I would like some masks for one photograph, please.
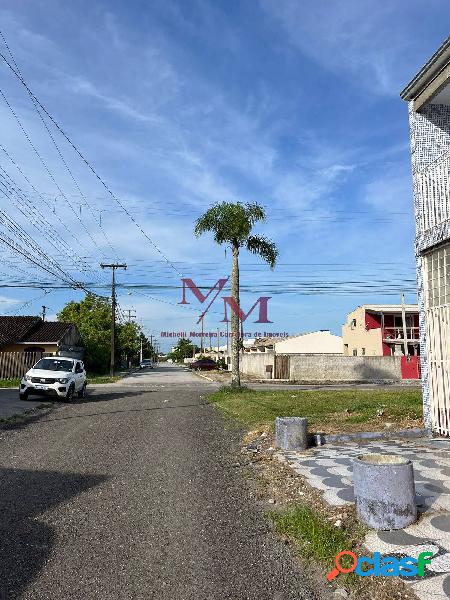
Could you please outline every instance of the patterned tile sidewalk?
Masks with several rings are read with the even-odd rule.
[[[396,556],[407,555],[417,557],[420,552],[431,551],[434,555],[433,561],[424,578],[405,578],[405,582],[410,585],[418,597],[424,600],[450,598],[450,440],[424,438],[415,440],[401,441],[378,441],[365,444],[351,444],[327,445],[302,452],[285,452],[284,455],[292,468],[306,479],[311,486],[323,491],[323,497],[331,506],[343,506],[354,502],[352,478],[352,459],[363,453],[396,454],[413,461],[418,509],[421,514],[418,522],[402,530],[392,531],[369,532],[366,537],[365,544],[370,553],[379,552],[384,555]]]

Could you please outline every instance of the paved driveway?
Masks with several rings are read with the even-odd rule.
[[[60,406],[49,415],[21,430],[0,431],[0,598],[34,600],[142,600],[241,600],[313,600],[323,597],[310,587],[284,545],[274,538],[241,471],[235,452],[240,433],[225,429],[221,416],[200,398],[211,389],[211,385],[176,367],[165,366],[153,372],[139,374],[113,385],[98,387],[83,402]]]

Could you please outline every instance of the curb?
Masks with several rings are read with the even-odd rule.
[[[215,380],[210,378],[205,375],[201,374],[197,372],[195,372],[195,376],[196,374],[197,376],[207,380],[211,382],[219,383],[221,382],[216,382]]]
[[[342,385],[349,385],[360,386],[373,384],[374,385],[387,385],[407,387],[421,387],[421,380],[391,380],[393,379],[385,380],[303,380],[259,379],[253,379],[251,380],[246,380],[247,383],[261,383],[268,384],[299,385],[330,386],[330,387]]]
[[[362,432],[343,434],[315,434],[311,435],[313,446],[320,446],[333,443],[344,443],[358,441],[364,441],[382,439],[392,440],[398,438],[407,439],[411,439],[427,437],[432,437],[432,433],[430,429],[426,428],[414,428],[410,429],[382,431],[378,432]]]

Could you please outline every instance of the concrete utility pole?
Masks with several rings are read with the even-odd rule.
[[[114,376],[115,358],[115,327],[116,305],[115,282],[115,270],[119,268],[127,269],[127,265],[125,264],[114,263],[108,264],[101,263],[100,265],[102,269],[107,268],[112,268],[112,290],[111,294],[112,304],[112,310],[111,333],[111,349],[110,370],[110,374],[112,378]]]
[[[124,309],[123,312],[128,319],[128,322],[131,322],[131,320],[136,318],[136,313],[137,312],[133,309]],[[128,315],[125,314],[128,313]],[[131,314],[134,313],[135,313],[135,314]]]
[[[46,310],[50,308],[49,307],[42,305],[42,320],[45,321],[46,314]]]
[[[204,346],[203,347],[203,342],[204,324],[204,314],[201,319],[201,325],[202,323],[201,332],[201,354],[203,354]]]
[[[401,295],[402,315],[403,339],[404,351],[404,355],[408,357],[408,351],[407,332],[406,321],[405,302],[404,295],[403,291]]]

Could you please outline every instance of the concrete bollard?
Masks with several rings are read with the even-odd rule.
[[[412,462],[395,455],[366,454],[353,459],[353,470],[354,492],[357,512],[359,520],[375,530],[382,530],[401,529],[415,522],[417,518],[417,509],[415,499],[415,489],[413,467]]]
[[[299,417],[277,417],[275,422],[276,430],[276,446],[284,450],[305,450],[307,447],[307,419]]]

